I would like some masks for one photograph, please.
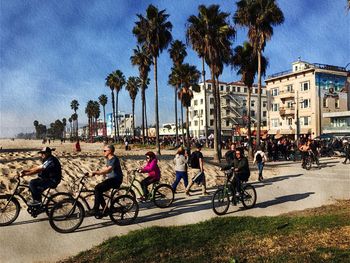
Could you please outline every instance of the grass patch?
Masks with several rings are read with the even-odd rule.
[[[176,227],[153,227],[131,232],[124,236],[111,238],[95,248],[84,252],[63,262],[189,262],[287,262],[350,262],[350,201],[343,201],[334,205],[272,217],[235,217],[217,218],[196,224]]]

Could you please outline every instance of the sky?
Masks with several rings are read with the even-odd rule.
[[[233,26],[233,15],[236,9],[235,0],[220,1],[202,0],[161,0],[157,1],[137,0],[107,0],[101,1],[83,0],[0,0],[0,138],[12,137],[21,132],[34,132],[34,119],[48,126],[57,119],[69,118],[73,112],[70,107],[71,100],[76,99],[80,104],[78,112],[80,124],[87,124],[85,109],[88,100],[97,100],[101,94],[107,95],[109,100],[105,112],[112,112],[110,89],[105,86],[105,79],[108,74],[118,69],[122,71],[126,77],[138,76],[138,69],[132,66],[130,60],[137,42],[132,30],[137,20],[137,14],[144,15],[149,4],[153,4],[160,10],[165,9],[173,26],[172,33],[173,39],[185,42],[186,22],[189,16],[198,14],[198,5],[219,4],[222,11],[231,13],[229,21]],[[267,75],[291,69],[291,63],[300,58],[306,62],[345,66],[350,62],[350,13],[346,9],[347,0],[276,0],[286,19],[283,24],[275,27],[272,39],[267,43],[264,54],[269,60]],[[167,84],[172,63],[168,51],[164,50],[158,58],[158,75],[160,123],[174,122],[174,96],[173,88]],[[146,92],[149,123],[154,123],[154,92],[153,69],[150,73],[151,82]],[[119,94],[119,111],[126,113],[131,113],[131,101],[128,92],[124,88]],[[188,54],[184,62],[194,65],[201,70],[201,61],[189,45],[187,49]],[[237,81],[241,78],[228,66],[219,79],[225,82]],[[247,29],[235,26],[237,33],[232,48],[243,43],[247,38]],[[135,107],[136,125],[141,123],[141,100],[138,94]]]

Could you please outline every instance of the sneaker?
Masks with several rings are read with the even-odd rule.
[[[36,200],[32,200],[28,201],[27,205],[32,206],[37,206],[41,205],[41,202]]]
[[[87,213],[89,216],[95,216],[99,214],[100,212],[101,211],[94,209],[89,210]]]
[[[142,197],[138,198],[139,201],[144,202],[147,200],[144,196],[140,196]]]
[[[263,177],[261,175],[258,179],[260,182],[263,181]]]

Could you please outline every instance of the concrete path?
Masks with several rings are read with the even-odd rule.
[[[76,232],[68,234],[60,234],[51,229],[48,222],[44,216],[34,219],[30,218],[24,209],[15,223],[10,226],[0,228],[0,262],[53,262],[71,256],[99,244],[109,237],[125,234],[130,231],[152,226],[164,226],[190,224],[216,217],[211,208],[211,196],[201,197],[199,191],[187,198],[182,194],[177,194],[174,205],[167,209],[156,209],[152,203],[141,204],[138,220],[135,224],[128,226],[116,226],[107,219],[97,220],[93,218],[85,218],[83,224]],[[272,216],[292,211],[315,207],[331,203],[338,199],[350,199],[350,165],[341,164],[341,159],[333,158],[321,159],[321,169],[313,168],[309,171],[301,170],[300,163],[282,162],[270,163],[266,166],[266,170],[273,168],[279,173],[261,183],[253,182],[257,190],[258,200],[256,207],[249,210],[244,210],[241,204],[235,207],[231,206],[226,216],[241,216],[245,215],[256,216]],[[210,194],[217,189],[209,189]]]

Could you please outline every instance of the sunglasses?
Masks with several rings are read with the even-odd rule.
[[[103,150],[103,152],[106,152],[110,150],[108,150]]]

